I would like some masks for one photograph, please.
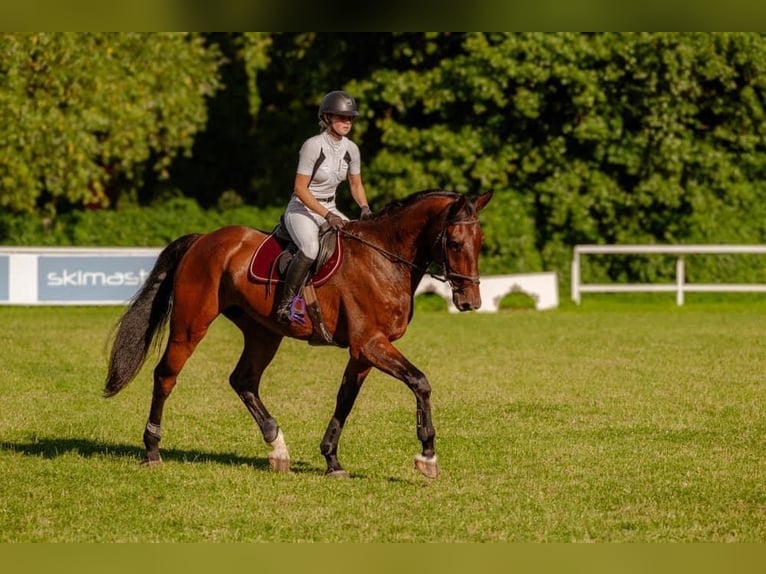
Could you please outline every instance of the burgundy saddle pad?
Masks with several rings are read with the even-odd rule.
[[[250,280],[258,283],[281,282],[282,277],[276,264],[277,257],[288,247],[289,242],[278,238],[272,233],[264,241],[255,252],[251,260],[248,273]],[[335,248],[332,254],[311,279],[315,287],[319,287],[327,281],[338,268],[342,259],[342,245],[339,234],[336,233]]]

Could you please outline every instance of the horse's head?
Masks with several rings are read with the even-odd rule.
[[[480,251],[484,238],[480,225],[478,214],[489,202],[494,192],[490,191],[474,199],[462,196],[450,206],[443,228],[437,239],[437,248],[440,252],[438,261],[442,264],[446,278],[452,290],[453,302],[459,311],[477,310],[481,305],[478,263]]]

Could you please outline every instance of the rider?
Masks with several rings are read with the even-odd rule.
[[[361,160],[358,146],[346,137],[358,112],[354,98],[344,91],[332,91],[325,95],[320,104],[318,113],[320,133],[306,140],[301,147],[293,192],[284,215],[285,226],[298,249],[285,271],[285,282],[282,298],[277,307],[276,316],[279,322],[289,324],[292,301],[302,288],[319,251],[319,228],[325,219],[334,230],[340,230],[349,219],[336,208],[335,199],[336,188],[343,180],[348,179],[352,197],[361,209],[361,218],[366,220],[371,214],[361,176]]]

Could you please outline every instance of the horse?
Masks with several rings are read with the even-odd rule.
[[[423,276],[436,264],[443,275],[431,274],[450,284],[453,302],[459,311],[475,310],[481,306],[478,261],[484,237],[478,216],[492,198],[492,191],[473,196],[438,189],[421,191],[387,204],[367,219],[349,221],[340,231],[344,252],[337,270],[315,292],[324,325],[334,344],[350,352],[336,399],[335,408],[320,444],[328,477],[350,477],[338,460],[338,447],[343,427],[366,377],[373,367],[403,382],[414,394],[416,405],[416,434],[422,446],[413,463],[425,477],[434,478],[439,474],[430,400],[431,388],[428,378],[393,345],[405,332],[413,316],[414,293]],[[257,283],[248,278],[248,261],[269,234],[251,227],[232,225],[205,234],[193,233],[177,238],[162,250],[144,284],[134,296],[112,330],[104,397],[113,397],[139,374],[152,344],[158,344],[166,331],[167,343],[153,373],[153,395],[143,438],[145,449],[144,465],[162,464],[159,447],[164,406],[183,367],[214,321],[221,314],[237,325],[244,337],[244,348],[228,382],[252,416],[270,450],[269,463],[273,470],[290,472],[290,457],[283,431],[260,398],[259,388],[263,372],[274,358],[284,336],[310,342],[317,326],[310,320],[286,325],[276,320],[275,311],[281,285]]]

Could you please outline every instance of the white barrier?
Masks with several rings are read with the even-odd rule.
[[[129,301],[147,278],[160,252],[161,248],[52,248],[0,247],[0,305],[122,305]],[[538,310],[558,307],[558,284],[556,273],[533,273],[526,274],[483,276],[480,285],[482,300],[481,312],[496,312],[503,296],[513,292],[523,292],[533,299]],[[432,291],[446,299],[450,312],[458,312],[452,303],[451,291],[447,284],[426,276],[419,285],[415,295]]]
[[[481,276],[480,288],[482,304],[478,312],[496,312],[502,299],[507,295],[516,292],[520,292],[531,297],[537,310],[546,310],[556,308],[559,302],[557,273],[553,272],[544,272],[540,273]],[[453,312],[459,312],[452,302],[451,289],[447,283],[435,279],[426,275],[421,281],[415,292],[415,296],[426,293],[433,293],[439,295],[448,302],[448,311]]]
[[[684,305],[684,292],[766,292],[766,284],[732,284],[728,283],[710,284],[691,284],[686,282],[684,255],[695,254],[766,254],[766,246],[762,245],[577,245],[574,249],[571,270],[571,298],[575,303],[580,304],[582,293],[659,292],[675,292],[677,305]],[[581,278],[581,257],[588,254],[613,255],[651,254],[664,254],[677,255],[675,283],[655,284],[640,283],[626,284],[584,284]]]

